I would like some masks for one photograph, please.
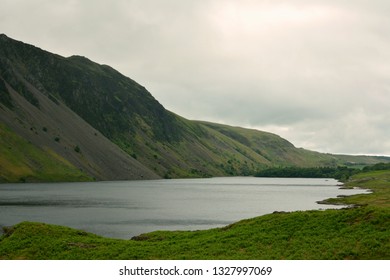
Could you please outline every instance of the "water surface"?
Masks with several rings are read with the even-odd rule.
[[[337,186],[338,182],[332,179],[257,178],[251,177],[228,177],[226,178],[157,180],[80,183],[9,184],[0,184],[0,226],[11,225],[24,221],[35,221],[68,226],[92,232],[103,236],[127,239],[142,233],[158,230],[194,230],[221,227],[240,220],[279,211],[288,211],[336,208],[338,206],[322,205],[315,203],[326,198],[359,193],[363,190],[342,190]]]

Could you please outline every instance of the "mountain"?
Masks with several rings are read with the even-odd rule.
[[[336,156],[296,148],[288,141],[271,133],[206,122],[188,120],[167,110],[142,86],[107,65],[101,65],[80,56],[62,57],[0,34],[0,133],[2,142],[0,166],[0,181],[37,180],[106,180],[220,176],[233,175],[249,175],[263,168],[273,166],[332,166],[342,164],[369,164],[390,160],[389,158]],[[33,152],[22,153],[26,147]],[[60,166],[52,171],[49,166]]]
[[[35,72],[42,68],[50,72],[49,65],[45,65],[46,60],[61,64],[62,58],[10,39],[2,35],[0,39],[0,121],[1,145],[0,180],[5,181],[32,180],[44,181],[48,180],[71,181],[79,180],[80,176],[85,179],[109,180],[118,179],[148,179],[159,178],[159,176],[127,154],[84,120],[50,92],[46,90],[38,80],[40,76],[46,74]],[[56,170],[46,170],[51,166],[61,166]],[[24,152],[30,149],[34,149],[33,153]],[[28,65],[34,67],[28,71]],[[67,168],[60,167],[65,164]],[[44,155],[46,159],[40,159]],[[53,173],[57,174],[53,178]]]

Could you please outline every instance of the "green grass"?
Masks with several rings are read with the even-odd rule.
[[[327,199],[325,202],[333,204],[349,204],[361,206],[373,206],[379,208],[390,209],[390,170],[382,170],[380,171],[375,171],[360,173],[353,176],[345,185],[345,187],[350,188],[354,187],[363,188],[368,188],[373,192],[369,195],[365,194],[357,195],[341,198],[331,199]]]
[[[134,240],[122,240],[106,238],[78,230],[65,227],[38,223],[24,222],[7,229],[5,234],[0,240],[0,259],[192,259],[377,259],[390,259],[390,206],[389,202],[390,192],[390,171],[379,171],[363,174],[357,174],[347,185],[368,187],[374,190],[372,194],[340,198],[344,203],[348,201],[363,206],[339,210],[313,211],[302,211],[287,213],[276,213],[241,221],[223,228],[198,231],[159,231],[140,235]]]
[[[3,125],[0,124],[0,182],[28,182],[37,181],[41,182],[74,181],[81,181],[92,180],[92,179],[79,170],[69,162],[50,149],[42,150],[27,141],[14,133],[9,129]]]
[[[0,244],[0,256],[4,259],[388,259],[390,255],[389,236],[390,216],[388,211],[365,207],[360,209],[296,212],[288,214],[272,214],[253,219],[242,221],[224,228],[204,231],[186,232],[155,232],[139,236],[139,241],[109,239],[65,227],[26,222],[19,224],[10,230],[10,235],[3,238]]]

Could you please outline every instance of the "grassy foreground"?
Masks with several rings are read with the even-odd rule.
[[[355,175],[346,186],[362,186],[372,189],[373,194],[328,200],[333,203],[354,203],[362,206],[342,210],[306,211],[287,213],[276,213],[241,221],[223,228],[199,231],[155,232],[141,235],[134,240],[121,240],[105,238],[70,228],[39,223],[24,222],[6,230],[6,234],[0,239],[0,259],[390,259],[390,171],[378,171]]]

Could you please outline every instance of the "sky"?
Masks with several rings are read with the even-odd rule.
[[[322,152],[343,154],[390,155],[390,1],[382,0],[163,0],[0,0],[0,33],[63,56],[83,55],[98,63],[109,65],[141,84],[167,109],[188,119],[203,120],[262,130],[280,135],[299,147]]]

